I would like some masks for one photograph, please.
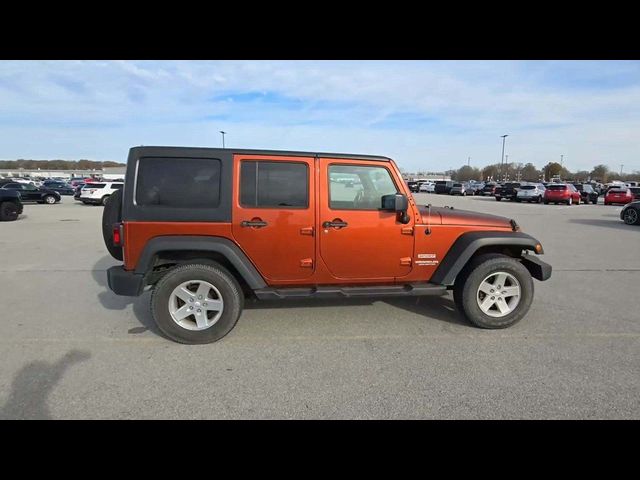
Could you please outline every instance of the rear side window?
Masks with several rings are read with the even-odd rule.
[[[121,190],[123,188],[123,184],[113,184],[112,183],[111,188],[117,190]]]
[[[221,164],[219,159],[175,158],[144,157],[139,160],[135,196],[135,200],[138,205],[183,208],[214,208],[218,206],[220,201],[220,186]]]
[[[306,208],[308,204],[309,178],[307,164],[296,162],[247,161],[242,161],[240,176],[240,204],[245,207],[269,207],[276,208],[281,207]]]
[[[103,183],[91,183],[86,185],[89,188],[101,189],[105,187],[107,185]]]

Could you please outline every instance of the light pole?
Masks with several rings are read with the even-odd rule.
[[[623,166],[625,165],[621,164],[620,167],[621,165],[620,173],[621,178],[622,176],[623,170]]]
[[[505,163],[505,168],[503,181],[506,181],[508,178],[509,166],[508,159],[508,155],[506,155],[505,158],[504,165]]]
[[[471,158],[469,155],[468,160],[468,164],[466,165],[470,166],[470,158]]]
[[[561,155],[561,161],[560,163],[562,169],[563,166],[563,155]]]
[[[501,176],[504,162],[504,158],[505,142],[506,138],[508,135],[506,134],[502,136],[503,140],[502,151],[501,163],[500,168],[500,172],[499,176]]]
[[[222,135],[222,146],[224,150],[225,147],[225,137],[224,137],[226,133],[227,132],[221,131],[220,132]]]

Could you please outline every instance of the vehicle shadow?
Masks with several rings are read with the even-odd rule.
[[[11,391],[7,400],[0,410],[0,419],[53,419],[47,401],[51,392],[69,367],[76,363],[85,361],[91,357],[90,351],[71,350],[56,362],[37,361],[31,362],[21,368],[14,378],[11,387]]]
[[[369,306],[376,302],[380,301],[392,306],[427,318],[458,325],[470,326],[458,313],[455,308],[453,300],[447,296],[438,296],[428,297],[424,297],[352,298],[298,299],[264,300],[248,299],[245,303],[245,309],[251,310],[272,309],[306,308],[339,307]]]
[[[110,310],[123,310],[132,305],[134,315],[142,326],[129,329],[128,333],[133,334],[143,333],[148,330],[157,335],[164,337],[152,319],[149,307],[150,297],[149,299],[150,292],[145,292],[137,297],[122,296],[114,294],[108,287],[107,274],[106,270],[113,265],[119,265],[120,263],[107,254],[99,260],[94,266],[92,270],[92,275],[94,280],[99,286],[103,287],[101,291],[98,295],[98,299],[102,306]]]
[[[254,298],[247,298],[245,302],[245,309],[250,310],[303,308],[340,307],[366,306],[378,301],[382,301],[392,306],[421,316],[427,319],[432,319],[456,325],[470,326],[458,313],[450,296],[434,296],[434,297],[340,298],[317,299],[317,298],[271,300],[258,300]],[[148,330],[161,337],[165,338],[154,322],[149,309],[150,300],[148,291],[137,297],[116,296],[108,287],[106,270],[111,266],[119,263],[108,255],[99,260],[94,266],[92,273],[93,277],[97,284],[104,288],[97,296],[102,306],[110,310],[123,310],[132,305],[134,315],[142,327],[131,328],[128,332],[132,334],[142,333]]]
[[[608,227],[620,230],[627,230],[633,229],[634,225],[626,225],[617,215],[617,220],[591,219],[580,219],[576,218],[568,219],[571,223],[594,226],[603,227]]]

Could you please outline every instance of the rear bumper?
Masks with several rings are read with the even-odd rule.
[[[109,288],[117,295],[130,296],[139,296],[142,292],[144,288],[144,275],[136,273],[132,271],[127,271],[121,266],[114,266],[107,269],[108,284]]]
[[[552,270],[552,266],[542,261],[534,255],[528,254],[521,255],[522,263],[527,269],[530,273],[532,277],[538,279],[536,280],[544,281],[548,280],[551,276]]]

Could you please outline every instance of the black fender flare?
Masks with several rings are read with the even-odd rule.
[[[543,253],[540,242],[531,236],[522,232],[477,231],[465,233],[459,236],[438,266],[430,280],[431,283],[446,285],[453,285],[455,279],[458,274],[464,267],[478,249],[489,246],[515,247],[524,250],[529,250],[539,253]],[[540,245],[539,252],[535,249],[537,245]]]
[[[191,251],[214,252],[222,254],[236,269],[250,288],[254,290],[266,287],[266,283],[255,267],[238,246],[227,238],[207,236],[159,236],[151,239],[144,248],[135,269],[135,274],[146,275],[152,268],[155,255],[163,251]]]

